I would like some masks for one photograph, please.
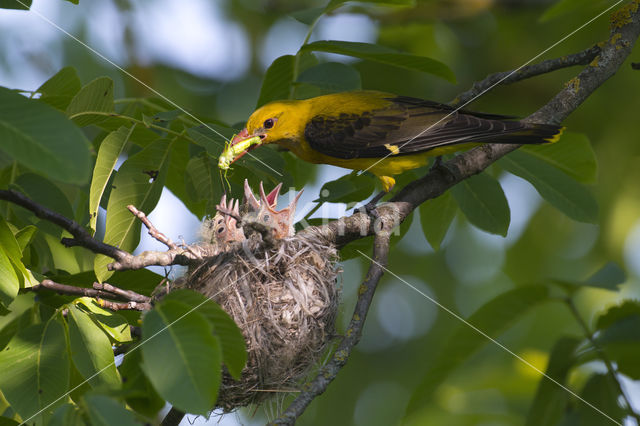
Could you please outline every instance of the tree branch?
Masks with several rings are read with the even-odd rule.
[[[149,302],[152,299],[148,296],[143,295],[131,290],[126,290],[112,285],[108,283],[103,283],[93,282],[93,288],[99,291],[103,291],[113,295],[112,297],[120,297],[122,300],[127,301],[143,303]]]
[[[67,247],[81,246],[97,254],[104,254],[116,261],[108,265],[108,269],[114,271],[141,269],[148,266],[189,265],[195,260],[201,259],[202,255],[197,246],[190,246],[183,248],[177,247],[174,243],[155,228],[144,214],[133,207],[132,213],[142,221],[149,230],[150,235],[171,248],[164,252],[148,251],[135,256],[114,246],[105,243],[93,238],[87,230],[76,222],[43,206],[24,195],[14,190],[0,190],[0,199],[16,204],[34,213],[37,217],[55,224],[66,230],[74,236],[74,238],[62,238],[61,243]]]
[[[131,290],[125,290],[107,283],[93,283],[93,288],[80,287],[58,283],[48,279],[44,279],[39,285],[24,289],[28,291],[39,291],[43,289],[53,291],[59,294],[91,297],[96,298],[101,306],[111,308],[115,307],[115,310],[129,309],[140,310],[147,310],[151,309],[151,298]],[[103,299],[112,299],[123,303],[109,301]]]
[[[28,291],[39,291],[44,289],[56,292],[56,293],[64,295],[72,295],[89,297],[100,298],[115,297],[115,295],[106,291],[102,291],[97,289],[73,286],[59,283],[53,281],[45,278],[40,284],[24,289]]]
[[[74,239],[64,238],[61,241],[66,247],[79,246],[85,247],[95,253],[102,254],[117,260],[123,259],[132,255],[113,246],[104,243],[93,238],[86,229],[76,222],[57,213],[35,202],[19,192],[12,190],[0,190],[0,199],[8,201],[18,205],[32,212],[38,217],[53,223],[66,230],[73,235]]]
[[[101,307],[109,309],[114,311],[123,310],[128,310],[147,311],[152,309],[152,303],[142,303],[133,301],[125,302],[118,302],[101,299],[98,299],[97,302]]]
[[[154,251],[146,251],[138,255],[129,255],[107,265],[107,269],[112,271],[135,270],[144,268],[148,266],[163,266],[178,265],[189,266],[193,261],[203,258],[190,249],[198,246],[189,246],[182,248],[170,249],[164,252]]]
[[[155,239],[165,245],[170,249],[178,249],[178,246],[169,238],[155,227],[148,218],[144,212],[142,212],[132,205],[128,205],[127,209],[135,216],[145,225],[148,230],[148,234]]]
[[[449,105],[453,106],[465,105],[492,88],[496,85],[501,84],[509,84],[565,68],[580,65],[587,65],[598,56],[601,50],[600,46],[596,45],[581,52],[558,58],[551,59],[535,64],[525,66],[516,70],[494,73],[489,75],[484,79],[473,84],[472,88],[457,96]]]

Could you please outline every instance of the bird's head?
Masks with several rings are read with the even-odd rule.
[[[277,101],[265,105],[256,110],[250,117],[245,128],[234,137],[223,155],[231,164],[252,149],[265,144],[277,143],[289,148],[299,142],[303,135],[306,115],[304,110],[305,104],[300,101]]]

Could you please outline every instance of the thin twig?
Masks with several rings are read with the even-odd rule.
[[[90,297],[95,298],[98,304],[104,307],[112,308],[114,307],[118,310],[128,309],[131,310],[147,310],[151,309],[151,298],[130,290],[124,290],[107,283],[93,283],[93,288],[79,287],[55,282],[49,279],[45,279],[39,284],[24,290],[29,291],[38,291],[45,289],[64,295],[72,295]],[[115,299],[117,302],[106,300],[104,299]]]
[[[595,45],[584,51],[562,57],[546,60],[539,63],[522,67],[517,72],[509,71],[494,73],[489,75],[484,79],[473,84],[472,88],[456,97],[450,104],[454,106],[465,104],[497,84],[511,84],[526,79],[545,74],[564,68],[580,65],[587,65],[596,58],[601,51],[599,46]]]
[[[580,314],[572,298],[568,297],[563,300],[568,306],[572,314],[582,329],[586,338],[591,344],[598,354],[598,357],[602,360],[606,367],[608,373],[618,388],[619,393],[625,402],[629,414],[636,419],[639,425],[640,423],[640,415],[634,411],[630,401],[626,394],[618,377],[615,369],[612,363],[602,348],[597,343],[592,332],[585,321]]]
[[[107,291],[104,291],[100,289],[80,287],[58,283],[48,279],[44,279],[40,284],[24,289],[27,291],[38,291],[45,289],[64,295],[72,295],[89,297],[100,298],[118,298],[122,300],[127,300]]]
[[[113,310],[113,311],[124,310],[128,310],[147,311],[152,309],[153,307],[151,303],[141,302],[143,303],[133,301],[125,302],[118,302],[101,299],[98,299],[97,302],[101,307]]]
[[[143,223],[148,230],[148,234],[158,241],[164,244],[170,249],[178,249],[178,246],[169,238],[155,227],[148,218],[145,213],[139,210],[133,205],[128,205],[127,209]]]
[[[107,292],[120,297],[125,301],[142,302],[142,303],[151,301],[150,297],[143,295],[131,290],[126,290],[112,285],[108,283],[103,283],[93,282],[93,288],[97,290],[103,290]]]

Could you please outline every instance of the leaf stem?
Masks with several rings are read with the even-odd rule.
[[[335,7],[331,7],[331,2],[324,11],[317,17],[313,21],[310,25],[307,33],[298,51],[295,56],[293,65],[292,76],[292,83],[296,81],[298,77],[300,65],[301,52],[301,48],[306,45],[309,41],[314,29],[316,25],[322,17],[327,13],[335,10]],[[290,89],[289,95],[289,99],[293,99],[294,94],[295,90],[295,85],[291,84]]]
[[[608,373],[613,380],[613,382],[617,385],[619,392],[628,408],[628,414],[631,415],[640,425],[640,416],[634,411],[629,399],[626,394],[618,378],[617,373],[611,361],[600,346],[596,343],[594,336],[586,322],[580,314],[572,298],[567,296],[564,300],[570,311],[583,331],[586,338],[591,344],[598,354],[599,357],[605,365]]]
[[[324,201],[320,201],[316,203],[316,204],[305,216],[303,220],[307,221],[324,203]]]

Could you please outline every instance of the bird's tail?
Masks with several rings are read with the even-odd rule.
[[[565,127],[546,124],[514,122],[512,122],[515,124],[519,124],[518,128],[511,131],[508,130],[501,134],[496,135],[491,141],[493,143],[526,144],[531,144],[554,143],[558,141],[565,129]]]

